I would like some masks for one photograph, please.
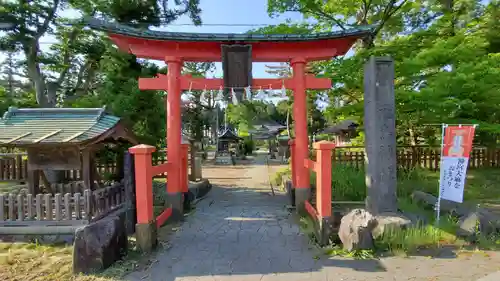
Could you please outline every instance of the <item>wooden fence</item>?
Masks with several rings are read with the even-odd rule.
[[[397,155],[397,163],[399,167],[408,169],[416,167],[432,170],[438,170],[440,166],[440,147],[416,146],[399,146],[396,151]],[[365,160],[364,147],[356,146],[351,146],[349,147],[337,147],[334,151],[332,158],[332,161],[334,165],[342,164],[359,168],[363,168],[365,164]],[[496,167],[500,168],[500,148],[492,149],[477,147],[472,150],[469,161],[469,168],[489,168]]]
[[[30,234],[65,233],[72,234],[77,227],[87,224],[92,221],[98,220],[124,204],[126,200],[124,182],[119,182],[110,186],[101,188],[93,191],[89,190],[78,190],[84,185],[59,185],[51,188],[58,193],[53,194],[38,194],[36,195],[28,194],[23,190],[16,194],[12,193],[8,194],[0,194],[0,234]],[[48,225],[58,229],[51,228],[47,228]],[[66,191],[66,193],[59,193],[61,191]]]
[[[25,153],[14,153],[12,154],[0,154],[0,181],[27,181],[28,177],[28,161]],[[117,161],[108,161],[110,162],[96,163],[97,171],[101,177],[106,177],[106,175],[116,174],[118,168]],[[162,150],[157,152],[153,153],[153,165],[159,165],[167,162],[166,151]],[[65,172],[65,179],[68,181],[78,181],[82,180],[82,175],[80,170],[69,170]],[[157,178],[162,178],[166,177],[166,173],[154,176]],[[190,159],[188,159],[188,166],[190,166]]]

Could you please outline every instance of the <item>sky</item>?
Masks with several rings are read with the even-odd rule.
[[[287,13],[275,18],[270,18],[267,12],[267,0],[201,0],[201,15],[202,23],[209,25],[201,26],[179,26],[192,23],[188,16],[184,16],[172,23],[173,25],[161,28],[154,28],[158,30],[177,32],[215,33],[244,33],[251,29],[258,28],[267,25],[283,23],[287,18],[295,22],[300,22],[305,21],[300,13]],[[265,72],[265,65],[276,65],[276,63],[253,63],[252,70],[254,78],[262,78],[273,77]],[[220,77],[222,74],[221,63],[216,63],[216,71],[214,75]],[[229,26],[213,26],[213,24],[223,24]]]

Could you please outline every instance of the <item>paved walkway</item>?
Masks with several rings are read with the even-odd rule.
[[[268,170],[263,164],[263,156],[259,156],[254,165],[229,167],[215,167],[204,169],[204,175],[213,183],[217,184],[207,198],[199,203],[194,214],[189,217],[180,230],[174,234],[170,241],[172,248],[157,254],[155,261],[148,270],[132,273],[127,280],[182,281],[214,280],[241,281],[249,280],[264,281],[308,281],[345,280],[353,281],[370,280],[407,280],[418,281],[441,280],[448,281],[461,280],[472,281],[499,269],[500,260],[499,256],[474,255],[474,258],[450,258],[432,259],[425,257],[402,258],[398,257],[387,258],[380,260],[354,260],[336,257],[332,258],[319,257],[317,250],[310,246],[307,239],[299,230],[284,207],[286,203],[283,195],[271,196],[268,181]]]

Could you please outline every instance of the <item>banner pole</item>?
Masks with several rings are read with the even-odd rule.
[[[435,208],[436,208],[436,222],[439,227],[440,217],[440,213],[441,193],[442,193],[441,186],[441,175],[440,178],[438,182],[438,197]],[[443,123],[441,124],[442,128],[441,142],[440,161],[440,174],[442,173],[443,165],[442,166],[443,160],[444,138],[445,134],[445,130],[447,126],[448,125]]]

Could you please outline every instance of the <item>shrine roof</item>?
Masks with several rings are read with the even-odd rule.
[[[101,137],[120,138],[125,139],[134,143],[136,142],[132,134],[120,125],[120,118],[107,113],[104,108],[26,108],[22,109],[10,107],[0,120],[0,146],[19,145],[23,146],[28,145],[57,144],[77,144],[97,139]]]
[[[332,126],[328,127],[321,132],[324,134],[333,134],[333,135],[342,133],[343,132],[355,130],[359,127],[359,124],[352,120],[345,120]]]
[[[373,32],[373,26],[359,26],[339,31],[303,34],[269,34],[265,35],[261,34],[220,33],[193,33],[177,32],[157,31],[146,29],[135,28],[124,24],[115,23],[93,18],[85,19],[86,24],[93,29],[119,35],[144,39],[168,41],[215,42],[280,42],[288,42],[311,41],[324,40],[339,39],[347,37],[361,37],[369,35]]]
[[[218,138],[220,139],[218,140],[242,140],[242,138],[237,136],[233,131],[228,128],[226,128],[223,132],[219,134]]]

